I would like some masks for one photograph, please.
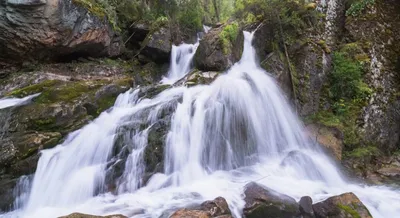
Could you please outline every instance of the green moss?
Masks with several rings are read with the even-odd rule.
[[[232,44],[234,43],[238,35],[239,31],[239,26],[237,22],[233,22],[233,23],[226,25],[220,33],[219,36],[220,41],[222,45],[223,53],[226,55],[230,53],[231,51]]]
[[[342,210],[344,211],[353,218],[361,218],[360,214],[355,210],[349,206],[346,205],[338,204],[338,207]]]
[[[352,3],[350,7],[346,12],[346,16],[350,16],[355,17],[362,15],[367,8],[372,6],[375,4],[375,0],[356,0],[356,1]]]
[[[60,86],[50,87],[45,90],[43,90],[42,94],[34,100],[38,103],[47,103],[68,102],[72,101],[78,97],[91,91],[93,87],[92,87],[88,84],[83,83],[85,82],[75,82],[71,83],[64,83],[64,84]]]
[[[42,92],[47,89],[56,85],[62,83],[62,81],[56,80],[46,80],[46,81],[36,84],[32,85],[19,89],[13,91],[5,95],[9,96],[20,97],[24,97],[33,94]]]

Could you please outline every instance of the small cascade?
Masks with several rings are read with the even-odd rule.
[[[6,98],[0,99],[0,140],[3,139],[9,128],[9,121],[10,121],[13,109],[15,107],[29,103],[33,98],[37,97],[40,93],[21,98]]]
[[[172,48],[171,53],[170,68],[166,77],[163,78],[162,82],[166,84],[172,84],[179,80],[180,79],[188,73],[189,73],[192,68],[192,60],[196,52],[199,43],[198,41],[194,44],[186,44],[184,43],[178,46],[173,45]]]
[[[204,33],[208,33],[211,28],[210,26],[204,25],[203,24],[203,29]]]
[[[304,134],[302,124],[293,112],[272,76],[259,67],[255,57],[255,50],[252,45],[253,33],[244,32],[244,50],[241,60],[220,76],[212,84],[189,87],[175,87],[167,89],[151,99],[145,98],[141,89],[130,90],[120,95],[111,109],[103,113],[95,120],[78,131],[71,133],[63,143],[54,148],[43,151],[29,192],[19,191],[20,199],[17,204],[19,209],[3,215],[2,217],[29,217],[52,218],[75,212],[80,212],[97,215],[123,214],[129,217],[167,217],[176,209],[195,205],[222,195],[226,199],[235,218],[241,217],[244,204],[242,197],[244,186],[252,180],[299,200],[303,196],[311,196],[315,202],[346,192],[354,192],[368,208],[373,216],[379,218],[400,217],[400,192],[383,186],[367,186],[348,182],[337,167],[318,145],[308,140]],[[189,51],[176,46],[168,78],[177,78],[190,69],[191,59],[188,55],[178,56],[179,51]],[[162,149],[164,155],[158,162],[158,166],[147,165],[149,159],[156,157],[156,149]],[[151,140],[162,141],[158,148],[153,150],[148,150],[152,145]],[[166,137],[153,134],[163,128],[168,130]],[[146,176],[151,167],[151,177]],[[150,151],[150,156],[144,155]]]
[[[34,98],[40,95],[40,93],[36,94],[30,95],[29,96],[22,98],[6,98],[0,99],[0,109],[1,109],[18,106],[23,104],[27,103]]]

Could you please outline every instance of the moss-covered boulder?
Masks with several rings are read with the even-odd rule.
[[[243,48],[243,35],[237,23],[234,22],[229,24],[223,25],[217,28],[214,28],[209,31],[200,42],[199,46],[194,57],[194,61],[196,68],[202,71],[223,71],[229,68],[232,64],[236,62],[240,59]]]
[[[286,195],[277,192],[271,189],[262,186],[254,182],[252,182],[246,185],[244,193],[245,197],[244,199],[245,203],[243,210],[243,216],[247,218],[256,218],[273,217],[292,218],[300,216],[299,206],[297,202],[292,198]]]
[[[363,203],[359,200],[357,196],[352,193],[345,193],[340,195],[331,197],[322,202],[317,203],[313,205],[313,208],[316,218],[334,217],[335,218],[345,218],[349,217],[358,218],[372,218],[372,217],[368,210]]]

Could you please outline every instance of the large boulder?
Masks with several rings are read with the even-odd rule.
[[[240,59],[243,48],[243,35],[240,31],[238,25],[234,23],[211,29],[204,37],[200,42],[199,46],[194,57],[194,61],[196,68],[202,71],[223,71],[227,69]]]
[[[271,189],[262,186],[254,182],[252,182],[246,185],[244,193],[245,197],[244,199],[245,203],[243,210],[243,214],[245,218],[261,218],[270,217],[291,218],[300,216],[299,206],[297,202],[292,198],[288,196],[277,192]]]
[[[352,193],[345,193],[340,195],[331,197],[322,202],[317,203],[313,205],[314,215],[315,213],[316,218],[323,218],[327,217],[338,218],[357,217],[362,218],[372,218],[372,217],[368,210],[363,203],[359,200],[357,196]]]
[[[113,25],[108,22],[106,10],[98,3],[93,5],[83,0],[71,0],[67,1],[49,0],[2,0],[0,3],[0,63],[5,60],[15,62],[20,62],[32,60],[41,60],[43,59],[56,60],[72,59],[81,56],[114,56],[119,54],[123,45],[117,35]]]

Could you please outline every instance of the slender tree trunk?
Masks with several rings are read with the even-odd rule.
[[[218,4],[217,0],[213,0],[213,4],[215,12],[216,18],[217,18],[217,22],[221,21],[220,20],[220,16],[218,8]]]

